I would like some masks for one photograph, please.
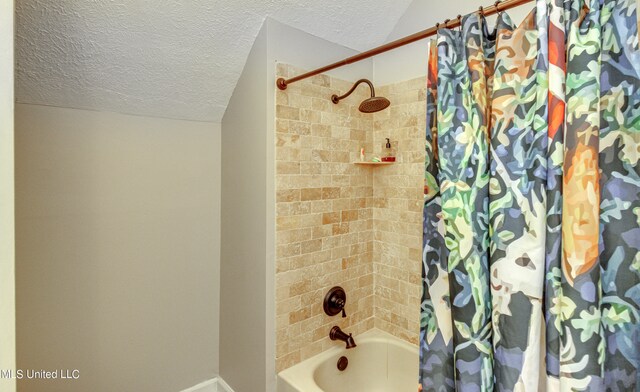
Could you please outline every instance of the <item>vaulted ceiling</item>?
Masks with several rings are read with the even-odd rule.
[[[319,1],[297,0],[64,0],[16,0],[16,97],[18,102],[194,120],[220,122],[252,45],[265,17],[270,17],[317,36],[356,50],[364,50],[383,43],[412,0],[327,0]]]

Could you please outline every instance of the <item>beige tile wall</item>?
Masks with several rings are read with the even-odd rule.
[[[381,155],[386,142],[385,138],[390,137],[397,161],[394,165],[377,168],[373,175],[373,205],[374,249],[373,253],[374,283],[374,326],[414,344],[418,344],[420,305],[422,291],[421,280],[423,186],[425,150],[426,110],[426,78],[422,77],[378,88],[375,92],[390,99],[391,105],[388,109],[374,114],[374,153]]]
[[[357,335],[373,327],[373,267],[372,262],[373,240],[371,199],[373,195],[373,177],[371,169],[354,165],[361,147],[371,151],[373,118],[359,112],[356,107],[366,96],[366,88],[360,88],[351,96],[336,106],[330,100],[331,94],[346,92],[351,83],[321,75],[290,85],[286,91],[277,91],[276,98],[276,366],[279,371],[314,355],[331,346],[342,343],[330,341],[328,335],[332,325],[338,325],[346,331]],[[322,301],[326,292],[334,285],[343,286],[347,293],[346,318],[326,316],[322,308]],[[303,72],[287,65],[278,65],[278,75],[285,77]]]
[[[375,115],[359,113],[358,104],[368,96],[368,89],[361,85],[353,95],[336,105],[329,100],[332,94],[345,92],[353,83],[321,75],[289,85],[286,91],[276,91],[276,371],[285,369],[334,345],[345,343],[329,341],[328,334],[333,324],[356,336],[375,326],[416,344],[419,326],[423,172],[424,152],[424,90],[420,79],[380,88],[378,93],[391,99],[392,107]],[[368,159],[374,151],[379,154],[382,142],[389,134],[399,148],[398,165],[374,168],[358,166],[360,148],[365,147]],[[326,316],[321,308],[324,295],[333,285],[341,285],[347,292],[347,318]],[[280,63],[277,68],[278,76],[289,77],[304,71]]]

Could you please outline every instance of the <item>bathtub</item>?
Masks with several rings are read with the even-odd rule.
[[[355,337],[357,347],[346,351],[343,345],[334,347],[279,373],[277,381],[277,392],[416,392],[418,383],[418,347],[379,330],[373,329]],[[346,356],[348,360],[348,367],[343,371],[337,370],[337,361],[342,356]]]

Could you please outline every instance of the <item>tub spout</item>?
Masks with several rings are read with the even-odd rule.
[[[329,336],[331,340],[337,340],[344,341],[346,344],[346,348],[349,349],[356,347],[356,344],[352,336],[352,334],[347,334],[341,330],[338,326],[334,326],[331,330]]]

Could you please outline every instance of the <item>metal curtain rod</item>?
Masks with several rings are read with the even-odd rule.
[[[285,90],[287,85],[336,68],[366,59],[408,44],[418,41],[436,34],[439,28],[454,28],[461,25],[462,15],[458,15],[455,19],[448,19],[441,24],[439,23],[432,27],[418,32],[408,36],[369,50],[342,60],[288,79],[278,78],[276,83],[279,90]],[[480,7],[478,11],[485,16],[489,16],[521,5],[534,0],[504,0],[498,1],[493,5],[486,8]]]

